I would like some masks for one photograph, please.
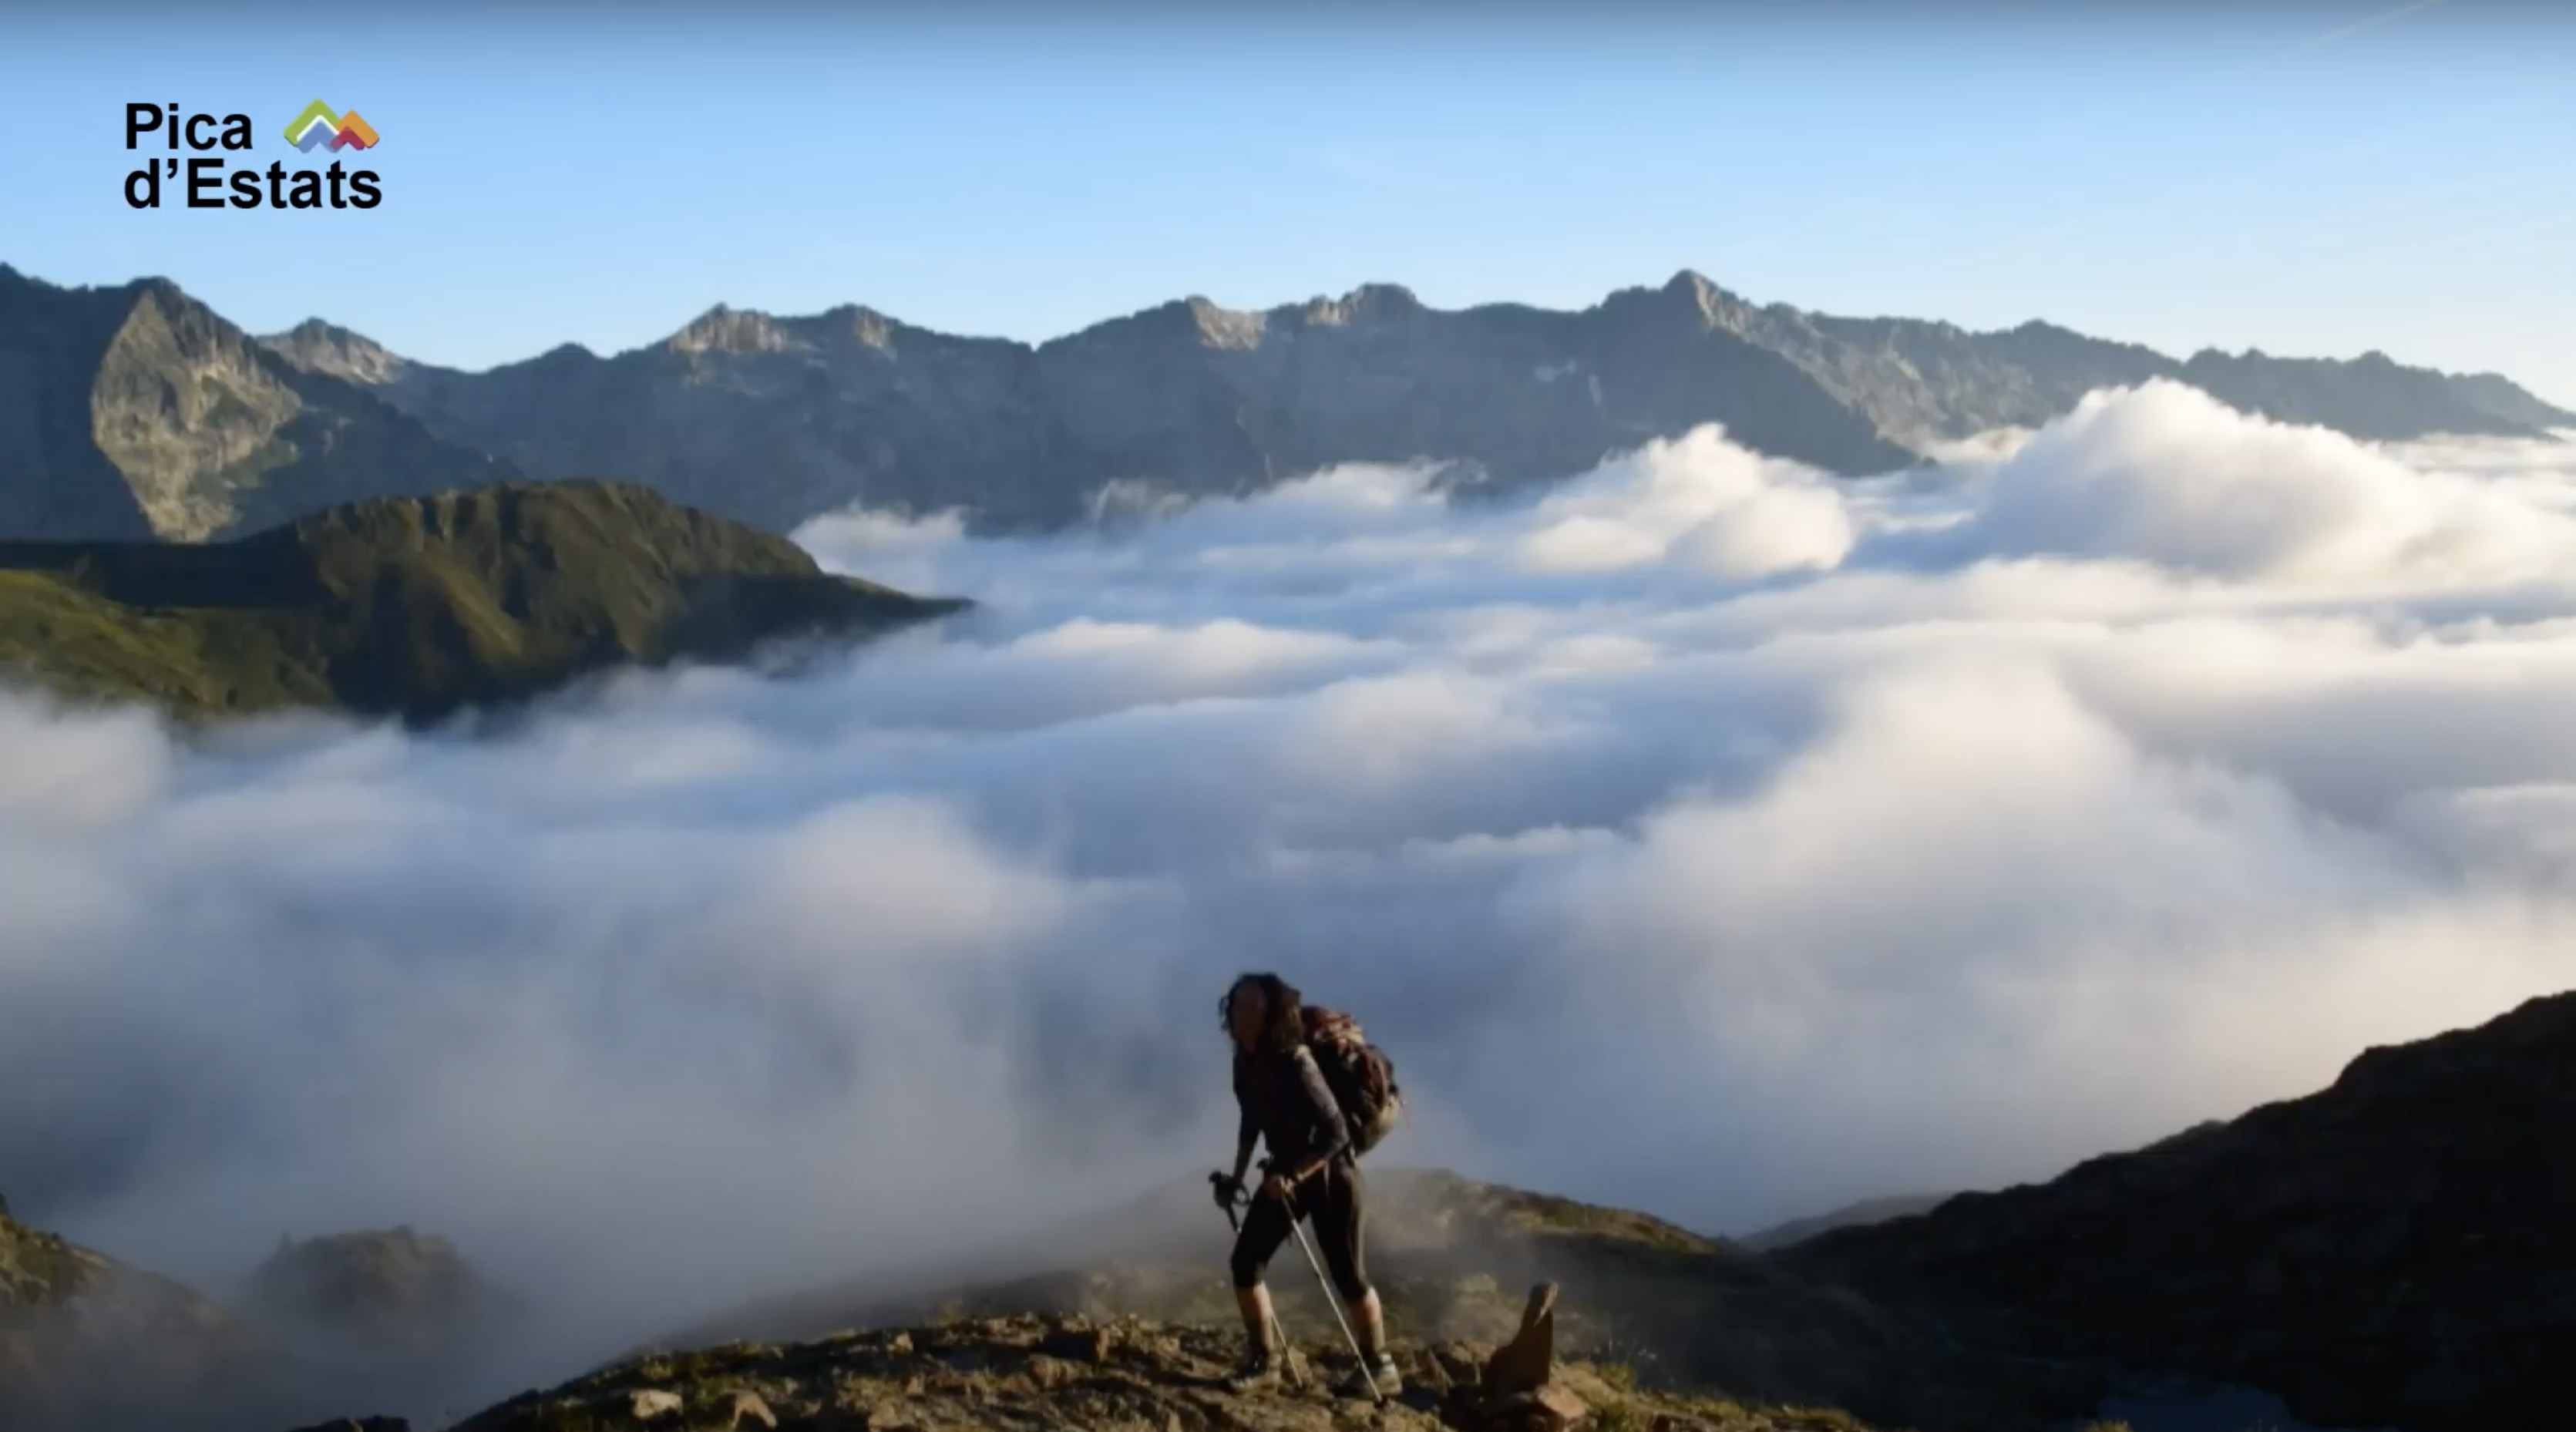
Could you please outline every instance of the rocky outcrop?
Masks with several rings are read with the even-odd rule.
[[[173,1408],[191,1408],[208,1428],[236,1427],[235,1416],[256,1419],[271,1405],[290,1367],[272,1341],[176,1282],[134,1269],[87,1248],[19,1223],[0,1209],[0,1426],[15,1432],[88,1432],[92,1429],[167,1425]]]
[[[296,1241],[288,1237],[254,1273],[245,1294],[245,1310],[268,1326],[330,1336],[334,1341],[404,1357],[441,1358],[459,1345],[500,1332],[524,1307],[518,1298],[486,1280],[443,1238],[403,1228],[329,1235]]]
[[[1439,1397],[1439,1420],[1454,1432],[1565,1432],[1589,1416],[1591,1405],[1560,1380],[1554,1350],[1554,1307],[1558,1289],[1551,1283],[1533,1288],[1517,1329],[1509,1340],[1480,1362],[1433,1353],[1423,1359],[1423,1372]]]
[[[57,288],[0,265],[0,474],[0,538],[202,540],[267,526],[328,505],[380,495],[429,492],[517,477],[510,465],[440,440],[364,386],[299,366],[259,343],[163,278],[106,288]]]
[[[2576,993],[2535,1000],[2483,1026],[2359,1056],[2330,1088],[2127,1153],[2090,1160],[2048,1184],[1955,1197],[1925,1215],[1825,1234],[1780,1255],[1790,1269],[1854,1283],[1903,1306],[1969,1319],[1993,1336],[2057,1355],[2109,1359],[2251,1385],[2280,1394],[2299,1418],[2323,1425],[2394,1425],[2434,1432],[2563,1426],[2567,1415],[2566,1355],[2576,1341],[2576,1053]]]

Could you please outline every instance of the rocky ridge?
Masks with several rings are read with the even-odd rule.
[[[2464,1432],[2566,1425],[2568,1352],[2576,1347],[2576,1056],[2576,992],[2536,999],[2482,1026],[2360,1054],[2329,1088],[2123,1153],[2092,1159],[2047,1184],[1956,1196],[1923,1214],[1828,1233],[1785,1250],[1783,1265],[2033,1352],[2167,1369],[2267,1389],[2310,1423]]]

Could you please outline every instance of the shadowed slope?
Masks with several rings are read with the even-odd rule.
[[[2001,1319],[2002,1336],[2062,1355],[2103,1356],[2247,1383],[2280,1393],[2300,1418],[2325,1424],[2392,1424],[2438,1431],[2562,1425],[2567,1411],[2566,1355],[2576,1347],[2576,1019],[2576,993],[2537,999],[2481,1027],[2361,1054],[2329,1089],[2181,1134],[2135,1152],[2097,1158],[2044,1185],[1955,1197],[1926,1215],[1829,1233],[1780,1255],[1788,1268],[1857,1283],[1903,1303]]]

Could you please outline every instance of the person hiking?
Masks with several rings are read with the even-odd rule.
[[[1288,1351],[1281,1342],[1262,1271],[1292,1233],[1296,1218],[1311,1219],[1333,1289],[1346,1306],[1361,1365],[1338,1389],[1345,1395],[1385,1395],[1400,1393],[1402,1377],[1387,1349],[1382,1303],[1365,1274],[1362,1244],[1365,1197],[1347,1122],[1306,1039],[1299,992],[1273,973],[1239,976],[1219,1004],[1221,1019],[1234,1044],[1233,1086],[1241,1117],[1233,1172],[1219,1181],[1220,1198],[1239,1200],[1256,1139],[1267,1146],[1266,1174],[1237,1235],[1229,1266],[1247,1336],[1246,1354],[1226,1383],[1236,1392],[1277,1385]]]

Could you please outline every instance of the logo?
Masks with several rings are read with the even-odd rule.
[[[363,150],[374,147],[380,140],[377,133],[354,109],[337,115],[320,99],[315,99],[286,126],[285,137],[301,151],[308,152],[325,145],[335,151],[350,148]]]
[[[140,210],[162,208],[164,181],[183,188],[188,209],[374,209],[383,201],[380,177],[373,169],[349,169],[335,157],[322,168],[290,168],[287,162],[271,162],[262,167],[249,153],[255,149],[252,119],[244,113],[183,113],[176,104],[131,103],[126,106],[125,149],[145,149],[148,139],[159,139],[169,158],[149,159],[127,175],[123,193],[128,206]],[[315,99],[285,128],[284,137],[295,149],[322,159],[315,151],[369,151],[380,144],[380,134],[355,111],[337,112]]]

